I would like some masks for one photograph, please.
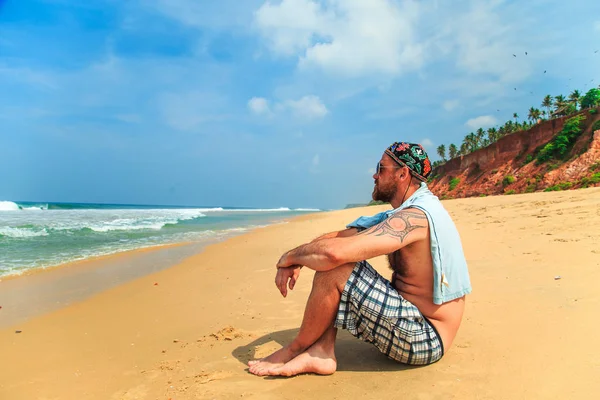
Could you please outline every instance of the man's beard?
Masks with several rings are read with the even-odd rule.
[[[393,198],[396,192],[396,188],[395,185],[391,184],[387,186],[382,186],[377,183],[376,182],[372,195],[373,200],[378,201],[389,203]]]

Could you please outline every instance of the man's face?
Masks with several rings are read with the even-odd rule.
[[[397,186],[399,183],[397,177],[397,173],[400,166],[396,163],[388,156],[384,154],[379,162],[379,171],[376,170],[373,176],[375,183],[374,189],[372,195],[373,200],[377,201],[390,202],[397,191]]]

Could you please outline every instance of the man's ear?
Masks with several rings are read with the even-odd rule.
[[[410,173],[407,167],[404,167],[400,169],[402,170],[401,176],[400,176],[402,180],[408,178],[410,179],[411,177]]]

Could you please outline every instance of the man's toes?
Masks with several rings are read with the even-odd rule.
[[[285,376],[287,377],[291,376],[291,372],[290,372],[289,368],[284,365],[269,370],[269,375],[276,376]]]
[[[253,373],[251,374],[256,374],[258,368],[258,364],[253,364],[253,365],[249,367],[249,372]]]
[[[251,360],[248,362],[248,366],[251,366],[256,364],[262,360],[259,359],[257,360]]]

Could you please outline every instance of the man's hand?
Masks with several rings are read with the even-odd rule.
[[[278,268],[277,273],[275,279],[275,283],[277,287],[280,291],[283,297],[287,296],[288,279],[289,281],[289,289],[293,290],[299,276],[301,267],[300,265],[295,265],[285,268]]]
[[[292,266],[294,265],[290,263],[287,256],[291,252],[289,251],[288,251],[281,256],[276,266],[278,269],[285,268]]]

